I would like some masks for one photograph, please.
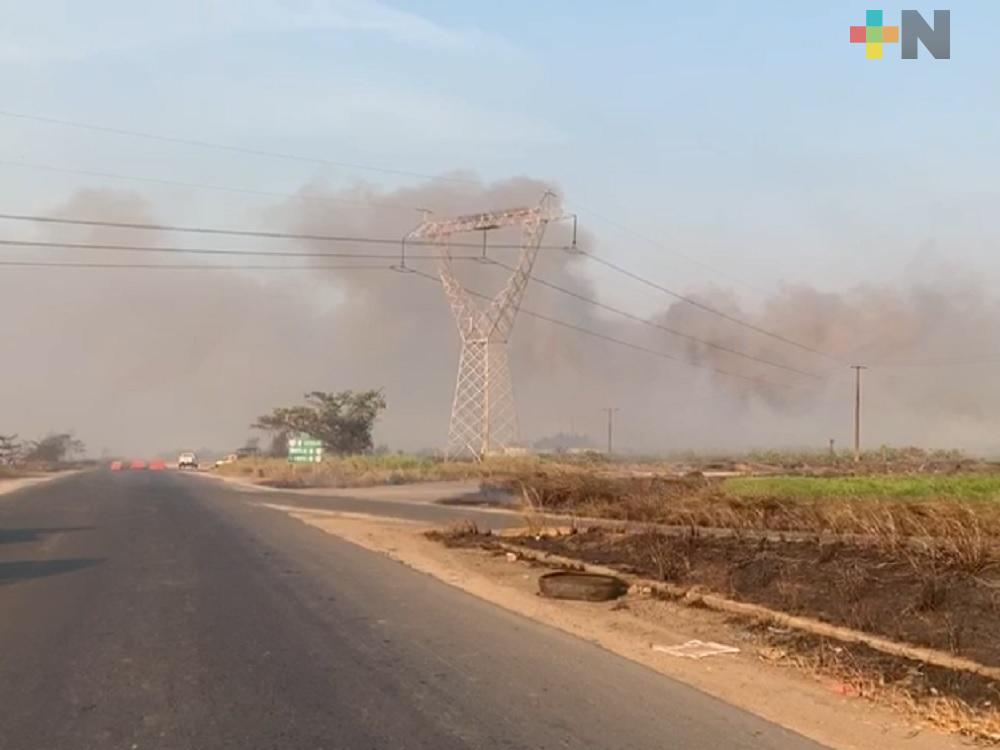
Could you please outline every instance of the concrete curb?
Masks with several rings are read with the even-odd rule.
[[[657,592],[670,598],[681,600],[687,604],[699,604],[711,609],[780,625],[815,635],[834,639],[846,643],[861,644],[880,652],[952,670],[961,671],[1000,681],[1000,667],[993,667],[937,650],[900,643],[875,635],[844,627],[831,625],[811,618],[791,615],[759,605],[737,601],[693,587],[686,587],[639,577],[604,566],[590,564],[579,560],[537,550],[508,542],[500,541],[498,547],[519,557],[552,566],[618,577],[628,582],[633,591]]]

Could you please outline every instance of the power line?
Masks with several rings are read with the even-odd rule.
[[[197,139],[169,136],[141,131],[16,112],[8,110],[0,110],[0,116],[9,118],[119,135],[223,151],[334,167],[421,179],[478,185],[476,180],[449,175],[437,175],[327,159],[317,157],[238,146]]]
[[[781,387],[790,387],[795,384],[789,384],[754,376],[750,376],[694,362],[663,352],[640,345],[587,328],[526,309],[521,307],[519,313],[586,335],[670,360],[696,368],[709,370],[722,375],[733,377],[752,382]],[[440,284],[440,280],[434,276],[415,269],[408,269],[407,272]],[[491,296],[471,290],[467,290],[472,296],[486,300],[492,300]]]
[[[339,203],[353,205],[374,206],[410,212],[419,211],[418,207],[382,201],[370,198],[354,199],[331,196],[324,196],[263,190],[167,179],[144,176],[137,176],[105,171],[79,169],[14,160],[0,159],[0,165],[20,167],[36,170],[107,179],[112,179],[229,193],[254,195],[266,197],[274,197],[322,203]]]
[[[897,367],[910,368],[935,367],[964,366],[983,366],[987,365],[1000,364],[1000,355],[989,355],[985,358],[979,359],[946,358],[917,361],[892,361],[874,362],[872,366],[887,368]]]
[[[15,160],[0,159],[0,165],[81,176],[102,178],[236,194],[242,194],[314,202],[322,204],[336,203],[348,205],[374,206],[408,212],[420,211],[420,207],[378,200],[371,198],[353,199],[336,196],[323,196],[265,190],[134,175],[129,175],[108,171],[73,168]],[[621,231],[629,234],[653,246],[718,275],[757,291],[763,291],[731,275],[688,255],[671,249],[647,236],[596,211],[573,201],[576,208]],[[9,113],[0,112],[0,116],[13,116]]]
[[[156,247],[103,243],[75,243],[0,239],[0,247],[14,247],[111,251],[251,257],[369,259],[395,260],[397,254],[247,250],[182,247]],[[654,322],[586,296],[533,275],[533,282],[581,301],[640,323],[733,355],[809,377],[817,378],[815,374],[737,350]],[[5,266],[95,268],[168,268],[188,270],[203,269],[213,270],[230,268],[253,270],[300,270],[330,268],[362,268],[356,265],[342,266],[230,266],[142,264],[131,263],[50,262],[9,261],[0,263]],[[483,261],[480,255],[452,256],[452,260]],[[437,255],[411,255],[407,260],[437,260]],[[512,270],[507,264],[488,258],[488,264]],[[383,269],[387,266],[375,266]]]
[[[719,351],[808,377],[819,378],[817,374],[731,348],[724,345],[689,334],[610,305],[601,302],[595,299],[553,283],[533,274],[530,279],[531,282],[561,293],[585,303],[613,313],[639,323],[706,346]],[[512,271],[513,268],[499,261],[490,261],[494,264]]]
[[[766,293],[765,291],[729,273],[719,269],[687,254],[677,251],[654,239],[582,204],[576,200],[566,206],[572,205],[579,211],[589,215],[620,231],[630,235],[662,251],[666,252],[703,269],[760,293]]]
[[[400,258],[399,253],[363,253],[328,251],[294,251],[223,249],[192,247],[156,246],[104,243],[75,243],[67,242],[0,239],[0,247],[12,247],[57,249],[186,254],[200,255],[268,257],[299,258],[327,258],[396,260]],[[440,257],[436,254],[407,254],[407,260],[435,260]],[[452,260],[467,260],[482,261],[482,255],[452,255]]]
[[[67,218],[35,215],[0,213],[0,219],[15,221],[78,226],[93,226],[146,231],[165,231],[222,236],[234,236],[262,238],[386,245],[399,245],[401,241],[396,239],[337,235],[330,235],[191,226]],[[704,311],[794,347],[834,360],[838,358],[814,348],[753,324],[674,291],[593,253],[577,250],[579,254],[629,278],[662,292]],[[449,243],[449,247],[480,249],[482,245],[474,243]],[[438,242],[417,240],[410,244],[414,246],[424,246],[439,247]],[[493,244],[490,249],[520,249],[520,245],[508,244]],[[552,250],[570,250],[568,246],[551,245],[542,247]]]
[[[222,271],[229,270],[252,271],[303,271],[330,270],[401,271],[398,267],[387,265],[313,265],[305,266],[176,264],[79,262],[71,261],[0,261],[0,267],[119,270],[194,271]],[[520,313],[539,320],[604,341],[697,368],[711,371],[722,375],[771,386],[790,387],[794,385],[734,372],[711,366],[689,361],[664,352],[640,345],[553,317],[522,308]],[[405,272],[440,284],[440,280],[435,276],[409,267]],[[488,300],[493,298],[480,292],[468,290],[472,296]]]
[[[17,214],[0,214],[0,219],[79,226],[96,226],[145,231],[167,231],[213,235],[353,243],[359,244],[396,245],[400,242],[394,239],[354,236],[309,234],[242,230],[237,229],[78,219]],[[225,255],[256,255],[260,256],[283,255],[291,257],[321,257],[396,258],[395,254],[343,254],[293,251],[286,253],[271,251],[232,251],[201,248],[150,248],[120,244],[95,244],[0,240],[0,245],[12,245],[28,247],[49,247]],[[828,357],[825,353],[754,325],[666,288],[592,253],[581,252],[582,255],[624,275],[713,314],[802,349]],[[816,375],[799,369],[747,354],[638,317],[581,295],[542,279],[535,279],[538,283],[626,317],[729,353],[811,377]],[[450,247],[479,248],[478,243],[451,243]],[[436,246],[436,242],[413,242],[417,246]],[[520,247],[513,245],[492,245],[491,249]],[[548,247],[562,249],[560,245]]]
[[[401,246],[401,238],[382,238],[358,236],[314,234],[222,228],[182,225],[173,225],[136,222],[118,222],[102,220],[68,218],[36,215],[1,213],[0,219],[14,221],[77,226],[101,227],[145,231],[163,231],[223,236],[233,236],[278,239],[384,245]],[[449,247],[481,249],[483,245],[476,243],[449,243]],[[420,240],[407,242],[407,246],[423,246],[440,247],[438,243]],[[521,249],[521,245],[509,244],[493,244],[490,249]],[[552,250],[569,250],[568,246],[550,245],[542,248]]]
[[[0,260],[0,266],[5,267],[89,269],[131,269],[154,270],[215,271],[231,270],[274,271],[356,270],[376,270],[387,271],[393,269],[386,265],[302,265],[298,266],[280,265],[252,265],[168,264],[55,261],[14,261]]]
[[[174,137],[140,131],[22,113],[9,110],[0,110],[0,116],[29,121],[179,144],[273,158],[318,164],[430,180],[479,185],[477,180],[444,175],[436,175],[326,159],[316,157],[237,146],[196,139]],[[613,270],[640,281],[679,300],[753,331],[805,351],[836,361],[840,359],[829,354],[723,312],[647,280],[595,255],[584,253],[589,257]],[[666,249],[643,235],[586,207],[578,206],[583,211],[657,246]],[[704,263],[697,263],[703,267],[719,275],[728,275]],[[693,260],[682,254],[678,254],[686,259]]]
[[[578,251],[584,256],[620,274],[666,294],[692,306],[765,336],[800,349],[839,362],[839,358],[815,348],[756,325],[679,293],[597,255],[583,251]]]
[[[122,128],[4,110],[0,110],[0,116],[9,118],[79,129],[211,149],[306,163],[312,163],[340,168],[421,179],[479,186],[479,181],[452,175],[436,175],[408,170],[402,170],[351,162],[340,161],[305,155],[238,146],[199,139],[184,138]],[[577,203],[573,203],[581,210],[608,224],[628,233],[674,255],[723,277],[733,279],[731,275],[685,254],[672,250],[634,230],[589,208]]]
[[[0,116],[9,118],[79,129],[158,141],[305,163],[311,163],[342,168],[435,181],[441,181],[469,185],[481,185],[477,180],[449,175],[435,175],[407,170],[399,170],[357,163],[337,161],[310,156],[237,146],[202,140],[176,137],[123,128],[107,126],[4,110],[0,110]],[[579,204],[574,204],[583,212],[664,250],[726,278],[733,278],[729,274],[688,256],[663,246],[638,232],[595,211]]]

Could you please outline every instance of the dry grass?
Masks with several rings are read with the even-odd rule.
[[[629,535],[627,543],[631,546],[636,557],[646,563],[660,581],[684,581],[692,570],[691,551],[695,540],[693,536],[688,536],[681,539],[669,538],[662,534],[652,533]]]
[[[575,469],[545,468],[529,475],[523,474],[511,483],[535,506],[547,511],[618,520],[700,528],[708,527],[744,530],[859,535],[875,539],[885,546],[910,545],[914,540],[934,539],[934,547],[965,568],[974,570],[988,563],[989,552],[1000,537],[1000,502],[970,499],[966,494],[929,496],[921,499],[901,499],[882,495],[851,498],[838,496],[776,497],[753,493],[743,497],[725,483],[702,478],[628,477],[596,474]]]
[[[862,451],[859,464],[855,462],[852,451],[840,450],[832,454],[828,451],[779,450],[753,451],[744,456],[744,462],[774,466],[788,470],[826,468],[860,470],[864,473],[946,469],[979,463],[957,450],[928,450],[916,447],[896,447],[884,445],[874,449]]]
[[[764,659],[786,663],[825,680],[834,680],[832,687],[846,695],[856,696],[900,709],[941,730],[965,736],[985,744],[1000,745],[1000,687],[991,681],[973,675],[961,674],[886,655],[861,646],[844,644],[799,633],[780,635],[782,629],[759,625],[753,629],[766,646],[760,650]]]
[[[219,467],[220,473],[251,478],[259,483],[279,487],[356,487],[467,479],[490,479],[531,471],[540,461],[532,458],[496,457],[481,462],[463,461],[451,461],[402,455],[364,456],[332,457],[317,463],[292,464],[282,459],[244,459]]]
[[[36,476],[40,474],[57,470],[58,467],[54,467],[46,465],[38,465],[28,466],[21,465],[17,466],[0,466],[0,479],[15,479]]]
[[[441,529],[436,529],[426,533],[427,538],[443,543],[446,547],[457,546],[468,546],[470,538],[476,538],[490,535],[489,531],[482,532],[476,523],[470,520],[464,520],[451,523]]]
[[[743,480],[712,480],[699,475],[680,477],[653,472],[650,466],[613,464],[586,458],[493,457],[481,462],[444,460],[398,455],[329,458],[318,464],[291,464],[279,459],[247,459],[220,468],[220,472],[245,476],[264,484],[281,487],[351,487],[447,480],[474,479],[510,490],[522,498],[528,524],[540,525],[545,512],[697,528],[713,527],[744,531],[798,532],[808,534],[860,535],[875,540],[887,549],[901,550],[930,539],[928,555],[973,572],[995,563],[994,549],[1000,539],[1000,503],[989,499],[1000,485],[1000,475],[839,477],[825,478],[784,477]]]

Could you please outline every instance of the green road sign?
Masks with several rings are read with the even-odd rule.
[[[322,461],[322,454],[312,455],[289,455],[288,457],[288,461],[292,463],[318,463]]]
[[[315,449],[324,447],[322,441],[310,438],[289,438],[288,443],[288,449],[303,448]]]
[[[291,462],[320,462],[323,457],[323,442],[306,435],[301,435],[288,438],[288,460]]]

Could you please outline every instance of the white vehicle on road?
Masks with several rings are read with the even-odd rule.
[[[178,456],[177,466],[179,470],[188,469],[198,469],[198,462],[196,454],[192,452],[183,452]]]

